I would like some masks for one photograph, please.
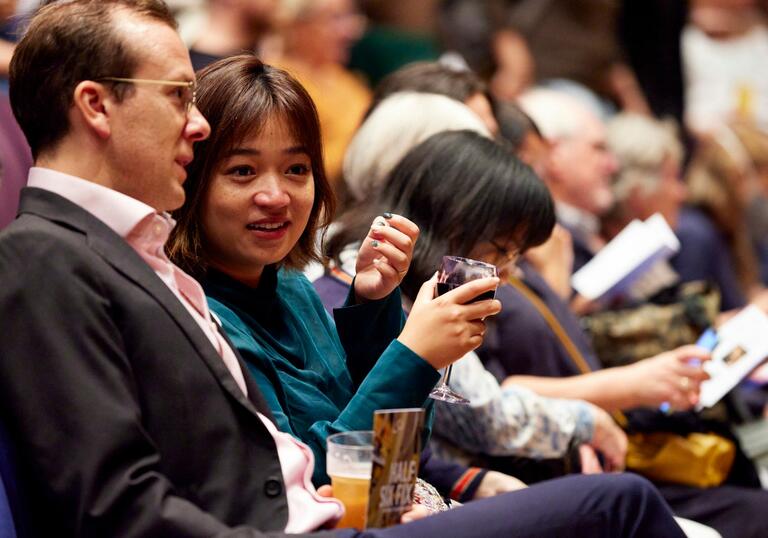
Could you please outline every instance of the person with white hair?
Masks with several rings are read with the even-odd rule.
[[[434,134],[451,130],[470,130],[487,137],[492,136],[480,117],[467,106],[446,96],[426,93],[400,92],[387,97],[371,112],[350,143],[344,159],[343,176],[348,190],[354,200],[359,201],[374,193],[384,181],[389,173],[408,151]]]
[[[524,112],[529,115],[551,146],[548,157],[540,169],[542,178],[547,184],[555,200],[559,222],[569,230],[573,236],[574,256],[574,271],[585,264],[604,244],[599,235],[599,218],[613,205],[613,194],[611,190],[611,179],[617,168],[617,162],[606,146],[606,134],[605,125],[588,107],[569,95],[552,90],[537,88],[522,95],[518,101]]]
[[[619,166],[612,185],[615,202],[614,207],[604,222],[604,233],[609,238],[616,234],[633,219],[644,220],[654,214],[660,212],[671,228],[675,229],[682,204],[686,197],[686,188],[681,179],[680,167],[683,155],[683,148],[673,124],[642,115],[630,113],[622,113],[612,119],[607,125],[607,140],[608,148],[618,160]]]

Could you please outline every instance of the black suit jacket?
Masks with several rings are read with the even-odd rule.
[[[271,415],[254,382],[246,375],[249,398],[244,397],[218,354],[181,303],[130,246],[102,222],[71,202],[44,190],[28,188],[23,191],[19,218],[0,234],[0,416],[12,438],[31,531],[34,536],[174,537],[245,536],[279,535],[287,522],[288,510],[277,451],[273,439],[256,414]]]

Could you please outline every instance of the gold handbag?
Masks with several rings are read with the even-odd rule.
[[[735,457],[735,444],[728,439],[712,433],[691,433],[685,436],[666,432],[630,434],[626,463],[626,467],[655,481],[677,483],[701,488],[718,487],[727,478]]]
[[[626,468],[655,481],[675,483],[703,488],[719,486],[727,478],[735,457],[735,444],[725,437],[712,433],[691,433],[684,435],[668,432],[628,433],[628,448],[626,462]],[[516,277],[511,277],[508,282],[519,291],[537,310],[555,334],[574,364],[583,375],[592,371],[588,363],[549,308],[529,287]],[[629,422],[623,413],[617,411],[612,414],[617,423],[626,429]]]

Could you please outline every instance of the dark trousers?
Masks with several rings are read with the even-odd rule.
[[[768,491],[757,488],[749,488],[727,485],[709,489],[702,489],[676,485],[660,485],[656,486],[672,508],[676,515],[703,523],[715,529],[725,538],[765,538],[768,534]]]
[[[645,537],[664,538],[683,538],[684,534],[674,521],[671,511],[656,489],[647,480],[632,474],[606,475],[576,475],[540,483],[523,490],[469,503],[461,507],[411,523],[386,529],[375,529],[359,533],[339,531],[338,536],[361,538],[446,538],[450,537],[471,538],[533,537],[538,538],[586,537],[593,538]]]

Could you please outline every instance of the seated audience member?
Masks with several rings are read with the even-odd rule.
[[[276,53],[265,55],[269,62],[288,71],[304,85],[315,102],[320,119],[325,155],[325,164],[329,180],[334,186],[340,179],[343,156],[349,142],[359,125],[370,103],[371,93],[365,82],[345,67],[349,57],[351,46],[361,37],[365,24],[365,18],[357,12],[354,0],[280,0],[278,12],[282,50]]]
[[[396,287],[408,269],[417,228],[406,218],[388,213],[382,217],[388,226],[369,228],[358,255],[355,280],[345,307],[335,312],[338,328],[331,322],[306,278],[295,268],[312,255],[314,231],[323,216],[330,215],[329,187],[323,172],[318,120],[307,92],[284,71],[265,65],[254,57],[244,56],[221,60],[200,73],[200,106],[213,125],[212,138],[199,144],[199,161],[192,165],[185,189],[191,202],[176,213],[180,222],[171,239],[170,250],[178,262],[203,280],[211,305],[237,349],[243,354],[280,428],[308,442],[320,467],[315,469],[315,482],[328,482],[323,467],[325,437],[335,431],[370,428],[373,410],[382,406],[422,406],[438,376],[436,369],[479,344],[484,328],[481,318],[495,313],[500,306],[493,300],[461,305],[496,284],[496,279],[481,279],[434,300],[434,278],[423,284],[409,318],[397,339],[389,343],[400,332],[402,312]]]
[[[503,277],[512,270],[518,253],[548,237],[554,218],[551,197],[534,173],[510,154],[506,148],[475,133],[463,131],[436,134],[412,149],[395,168],[377,196],[352,209],[340,218],[329,244],[329,255],[335,262],[335,269],[314,283],[329,310],[342,305],[355,272],[355,255],[361,234],[365,234],[371,220],[386,208],[411,217],[421,230],[411,269],[402,283],[406,304],[410,304],[417,291],[416,280],[433,273],[444,253],[481,259],[498,266]],[[627,439],[606,412],[586,402],[541,398],[531,391],[518,387],[501,388],[493,376],[483,368],[476,355],[472,352],[455,364],[450,381],[452,389],[470,399],[470,405],[457,405],[438,401],[433,433],[443,450],[454,447],[464,451],[467,459],[481,462],[487,457],[512,455],[533,458],[562,458],[570,448],[587,442],[603,452],[610,467],[622,469]],[[377,219],[378,224],[386,226],[386,220]],[[468,178],[473,179],[468,190]]]
[[[11,103],[36,159],[27,190],[23,191],[19,218],[0,234],[0,312],[4,330],[0,348],[0,420],[11,438],[25,506],[38,516],[28,520],[28,536],[172,536],[176,537],[313,535],[346,537],[431,536],[559,536],[566,532],[584,536],[681,536],[665,503],[645,480],[628,477],[582,477],[526,489],[390,529],[318,531],[332,526],[343,509],[333,498],[320,498],[306,478],[313,472],[308,448],[278,431],[258,388],[209,315],[201,288],[163,256],[163,242],[173,223],[164,214],[184,202],[185,165],[191,160],[193,143],[207,138],[210,127],[195,106],[194,71],[165,4],[154,0],[72,0],[50,3],[37,12],[11,63]],[[566,486],[578,495],[563,494]]]
[[[606,147],[604,124],[588,107],[567,94],[547,89],[533,89],[520,96],[519,106],[533,121],[549,144],[547,156],[537,170],[549,188],[555,201],[558,220],[572,235],[574,255],[573,270],[578,270],[605,244],[599,233],[599,219],[613,205],[613,195],[610,188],[612,178],[617,166],[616,160]]]
[[[677,410],[688,410],[696,403],[699,382],[705,378],[703,370],[688,363],[691,357],[705,357],[702,351],[692,347],[683,347],[627,366],[601,369],[577,318],[572,314],[567,305],[526,261],[518,263],[522,274],[515,286],[503,285],[496,291],[503,307],[478,353],[487,368],[495,374],[503,386],[522,385],[546,397],[572,398],[583,399],[610,411],[646,407],[653,409],[668,401]],[[656,484],[677,515],[711,526],[727,537],[746,536],[760,536],[765,527],[763,506],[768,494],[761,490],[752,465],[741,452],[737,450],[737,457],[725,484],[708,490],[673,484]],[[703,424],[694,417],[682,414],[674,416],[666,426],[674,431],[705,431],[717,425]],[[638,414],[630,425],[643,431],[652,431],[658,421],[655,415]],[[593,372],[583,375],[575,362],[577,356],[582,357]],[[554,318],[563,336],[555,333],[544,315]],[[720,426],[716,433],[731,435]]]
[[[678,223],[678,217],[687,192],[680,176],[680,163],[682,156],[682,147],[672,126],[646,116],[622,114],[609,121],[607,139],[609,147],[621,164],[613,185],[616,200],[615,208],[608,214],[608,238],[619,231],[633,219],[645,219],[656,213],[662,214],[673,229]],[[759,294],[755,283],[757,270],[751,244],[745,225],[747,199],[740,199],[735,191],[738,185],[728,184],[729,179],[738,182],[736,177],[724,177],[727,170],[737,172],[723,161],[721,165],[708,167],[702,163],[713,161],[700,155],[693,160],[696,164],[690,173],[693,199],[711,210],[699,215],[698,221],[708,221],[701,228],[689,229],[690,222],[686,223],[681,236],[681,252],[676,259],[679,268],[682,263],[682,281],[689,281],[694,274],[717,285],[725,302],[734,305],[734,294],[740,291],[733,287],[735,271],[743,275],[741,282],[753,282],[753,297],[758,298]],[[739,391],[754,415],[761,416],[766,405],[766,397],[762,390],[743,384]],[[702,240],[720,222],[720,227],[730,239],[730,249],[717,250],[722,241],[717,236]],[[719,264],[731,259],[742,261],[736,267],[726,264],[723,271],[716,270]],[[703,154],[719,153],[719,149],[711,148]],[[745,184],[751,178],[741,177]],[[715,171],[724,172],[718,176]]]
[[[376,193],[393,168],[409,150],[435,133],[450,130],[471,130],[489,138],[491,134],[479,117],[467,106],[443,95],[409,92],[400,92],[392,95],[382,101],[368,116],[350,143],[344,158],[343,178],[353,202],[359,202]]]
[[[7,80],[10,62],[14,48],[14,43],[8,40],[5,35],[5,26],[7,21],[15,14],[17,6],[17,0],[0,0],[0,30],[2,30],[2,35],[0,35],[0,87],[3,93],[7,93]]]
[[[0,230],[14,219],[18,208],[19,194],[27,179],[27,174],[32,163],[32,159],[28,145],[13,115],[8,97],[0,94],[0,162],[2,166],[2,173],[0,179]]]
[[[193,67],[197,71],[219,59],[239,54],[248,51],[258,51],[265,38],[273,29],[278,0],[209,0],[202,14],[202,19],[189,34],[188,39],[190,46],[190,55]]]
[[[176,262],[202,281],[212,307],[261,388],[281,430],[291,433],[311,445],[317,462],[315,483],[328,482],[324,471],[325,437],[338,431],[371,429],[375,409],[422,406],[438,377],[437,371],[480,344],[485,324],[480,320],[497,312],[501,305],[493,300],[459,307],[474,291],[492,289],[499,280],[487,279],[439,303],[430,301],[435,283],[427,282],[416,312],[403,327],[398,285],[407,271],[419,228],[403,216],[387,215],[388,228],[369,230],[360,247],[355,285],[344,308],[335,315],[338,327],[327,316],[309,281],[298,270],[307,259],[317,258],[313,248],[315,232],[333,210],[331,190],[322,170],[322,149],[312,100],[300,84],[284,72],[246,56],[220,62],[200,74],[199,105],[216,129],[210,141],[198,144],[198,161],[192,165],[185,189],[191,202],[176,212],[179,222],[168,247]],[[461,318],[451,322],[447,305],[457,305]],[[243,88],[239,95],[227,90],[232,87]]]
[[[499,126],[494,116],[492,101],[485,85],[479,77],[468,68],[457,68],[442,62],[419,62],[408,65],[387,76],[375,87],[372,101],[368,115],[385,99],[394,93],[403,92],[433,93],[449,97],[466,105],[476,113],[484,123],[491,134],[497,134]]]
[[[656,213],[660,213],[672,229],[676,227],[680,210],[686,198],[687,191],[681,177],[682,146],[672,126],[644,115],[621,113],[608,122],[606,140],[609,149],[618,161],[618,169],[612,185],[615,203],[612,209],[604,220],[603,231],[608,241],[634,219],[644,220]]]
[[[681,251],[673,262],[683,280],[706,279],[715,282],[721,290],[723,311],[743,306],[750,300],[757,298],[765,288],[759,281],[759,267],[748,219],[749,205],[758,197],[760,188],[750,151],[740,139],[747,136],[746,130],[724,125],[700,142],[693,155],[685,175],[689,193],[689,207],[685,209],[676,232],[681,242]]]

